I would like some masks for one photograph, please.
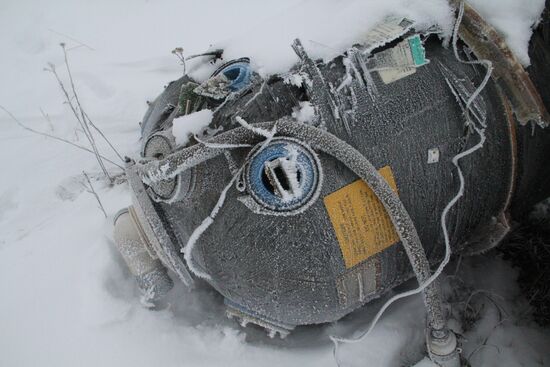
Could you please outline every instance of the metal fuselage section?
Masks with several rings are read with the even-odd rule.
[[[259,137],[257,147],[231,149],[180,174],[185,185],[177,199],[169,203],[157,202],[153,205],[178,253],[185,246],[194,230],[210,215],[224,189],[242,166],[239,180],[229,190],[216,218],[198,240],[192,253],[194,264],[210,276],[209,283],[224,296],[231,311],[284,329],[336,320],[413,276],[411,265],[386,214],[368,188],[347,166],[330,155],[310,149],[307,141],[284,140],[284,135],[258,155],[259,170],[254,171],[254,149],[258,150],[263,138]],[[204,107],[216,110],[209,128],[223,132],[237,128],[237,115],[250,124],[288,118],[305,102],[310,101],[318,114],[311,124],[327,131],[349,144],[370,160],[396,192],[413,220],[429,261],[434,264],[443,258],[444,248],[440,217],[443,210],[459,189],[459,178],[452,158],[478,143],[480,137],[464,124],[464,105],[486,74],[484,68],[461,63],[435,39],[428,38],[424,45],[427,63],[397,80],[384,80],[379,72],[350,72],[350,57],[339,57],[326,64],[315,63],[328,87],[316,101],[306,83],[294,86],[282,77],[252,78],[251,85],[223,101],[206,100]],[[486,142],[480,150],[460,162],[465,180],[465,194],[449,213],[447,221],[453,251],[478,252],[478,243],[492,241],[479,232],[495,237],[495,243],[506,233],[509,207],[514,206],[519,214],[545,193],[513,195],[517,174],[540,169],[532,163],[524,164],[522,152],[529,139],[548,141],[548,133],[535,126],[535,135],[528,137],[532,130],[516,126],[509,103],[499,87],[491,79],[473,106],[473,118],[486,124]],[[153,134],[170,131],[168,120],[172,111],[166,106],[178,106],[182,87],[192,80],[185,77],[171,83],[150,107],[142,126],[144,146]],[[324,96],[335,102],[336,107],[317,104]],[[369,64],[368,57],[357,53],[355,62]],[[297,191],[303,196],[303,202],[293,202]],[[273,203],[270,194],[289,205]],[[318,117],[330,107],[332,116]],[[392,49],[393,43],[376,52]],[[313,181],[310,186],[302,183],[309,178]]]

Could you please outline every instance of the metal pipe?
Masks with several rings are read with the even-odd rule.
[[[367,183],[384,206],[389,215],[403,245],[418,281],[422,284],[430,278],[431,273],[429,263],[413,223],[407,211],[399,198],[367,158],[349,144],[328,132],[312,126],[296,122],[288,118],[284,118],[273,122],[258,123],[253,126],[269,130],[276,124],[278,135],[300,139],[307,142],[314,149],[331,155],[340,161]],[[178,174],[198,164],[222,154],[224,149],[212,148],[197,144],[193,146],[176,151],[161,161],[137,165],[138,170],[146,182],[157,182],[163,179],[173,178]],[[445,317],[443,316],[441,294],[435,281],[424,288],[424,299],[427,309],[429,325],[434,330],[447,334]],[[247,143],[251,144],[259,142],[261,138],[248,129],[242,128],[236,128],[212,138],[210,142],[217,144],[238,144]]]
[[[173,282],[167,273],[166,269],[155,255],[152,249],[148,249],[147,240],[140,229],[140,225],[133,214],[133,208],[129,207],[120,211],[115,217],[114,222],[114,237],[116,246],[136,281],[139,289],[142,294],[142,303],[148,307],[155,308],[159,307],[159,302],[173,286]]]

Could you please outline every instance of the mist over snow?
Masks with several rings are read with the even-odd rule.
[[[366,326],[382,303],[377,301],[335,324],[299,329],[285,340],[270,340],[261,329],[243,328],[225,317],[222,298],[205,285],[191,292],[178,283],[169,296],[170,307],[162,311],[151,312],[140,306],[138,290],[111,242],[112,218],[119,209],[131,203],[127,185],[108,186],[91,154],[21,129],[0,109],[0,148],[2,173],[0,184],[0,366],[316,366],[335,366],[328,334],[348,335]],[[450,36],[455,15],[445,0],[288,0],[266,1],[179,0],[145,1],[3,0],[0,4],[0,104],[27,126],[84,145],[83,135],[75,136],[75,122],[52,74],[43,70],[51,61],[65,82],[67,78],[60,41],[66,44],[76,87],[86,111],[124,156],[139,156],[140,122],[149,102],[163,90],[163,86],[182,75],[182,67],[170,51],[180,45],[188,56],[211,48],[225,48],[224,59],[250,56],[254,69],[263,76],[288,70],[298,59],[289,45],[298,37],[313,56],[330,59],[361,39],[369,28],[388,15],[397,14],[415,20],[418,28],[439,24],[442,38]],[[527,366],[550,365],[550,333],[536,326],[525,314],[528,306],[517,285],[517,272],[497,256],[464,259],[458,273],[468,285],[497,293],[510,321],[501,323],[491,303],[479,298],[475,302],[486,302],[479,325],[465,332],[464,350],[475,366]],[[359,344],[343,346],[341,352],[344,365],[396,366],[416,363],[424,354],[424,310],[421,297],[411,297],[392,306],[369,337]],[[528,64],[527,41],[544,5],[544,0],[474,0],[473,4],[502,33],[523,63]],[[81,172],[86,171],[108,214],[105,219]],[[306,121],[312,114],[308,105],[295,112]],[[103,143],[100,148],[113,162],[118,159]],[[205,67],[196,73],[205,78],[211,70]],[[211,115],[196,121],[198,130]],[[478,347],[485,342],[496,347]],[[443,281],[450,288],[450,278]],[[118,168],[109,166],[114,174]]]

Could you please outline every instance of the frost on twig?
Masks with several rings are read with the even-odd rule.
[[[48,134],[41,134],[63,141],[67,142],[72,145],[79,147],[94,154],[103,173],[113,183],[113,179],[105,167],[104,160],[121,167],[120,165],[116,164],[111,161],[104,158],[99,152],[94,134],[94,130],[104,140],[115,153],[121,161],[125,161],[113,145],[100,129],[94,124],[82,106],[78,93],[77,93],[68,58],[68,54],[64,43],[60,44],[63,51],[66,70],[69,79],[70,89],[66,87],[65,83],[61,79],[54,64],[49,63],[45,70],[53,74],[65,98],[65,102],[71,110],[78,123],[77,131],[81,131],[85,136],[90,146],[90,149],[71,143],[64,139],[58,138]]]
[[[173,54],[178,58],[183,68],[184,75],[186,75],[186,60],[184,56],[184,49],[181,47],[176,47],[170,52]]]
[[[105,217],[106,218],[107,218],[107,214],[98,195],[93,186],[89,177],[84,170],[82,173],[85,178],[87,182],[87,185],[84,185],[86,191],[91,194],[95,197],[99,205],[99,207],[103,213]]]
[[[74,147],[88,152],[93,154],[94,152],[90,149],[83,146],[75,143],[63,138],[47,133],[36,130],[29,127],[25,125],[16,118],[11,112],[1,105],[0,104],[0,109],[10,116],[11,119],[19,126],[25,130],[29,131],[33,133],[65,143],[70,145]],[[100,154],[100,158],[109,163],[121,169],[125,169],[120,165],[105,157]]]

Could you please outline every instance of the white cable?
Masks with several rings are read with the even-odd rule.
[[[252,131],[257,134],[265,137],[268,139],[272,139],[276,129],[274,128],[271,130],[266,130],[262,128],[252,126],[241,117],[240,116],[236,116],[235,120],[242,126]]]
[[[223,144],[210,142],[201,138],[196,134],[194,136],[195,140],[201,144],[209,148],[222,149],[228,149],[245,148],[249,148],[253,146],[250,144]]]
[[[195,245],[199,238],[214,221],[215,218],[226,200],[227,193],[242,172],[248,161],[245,161],[231,179],[229,183],[225,186],[220,195],[216,204],[210,213],[192,233],[182,251],[184,254],[184,258],[189,269],[193,274],[200,278],[208,280],[211,279],[210,275],[197,267],[193,260],[192,255]],[[236,121],[244,127],[266,138],[260,147],[258,151],[261,151],[271,142],[277,131],[277,127],[276,122],[271,130],[267,130],[255,127],[249,124],[243,119],[237,115]]]
[[[403,292],[392,297],[383,305],[375,316],[367,330],[362,333],[358,336],[353,338],[344,338],[331,335],[329,337],[334,344],[333,355],[337,366],[340,367],[337,353],[338,351],[339,342],[348,343],[356,343],[362,341],[374,328],[382,315],[391,304],[400,299],[421,293],[427,287],[433,283],[440,275],[449,261],[452,253],[446,220],[449,211],[458,201],[464,195],[465,181],[459,162],[463,158],[482,148],[486,140],[485,130],[474,126],[475,131],[479,134],[480,140],[477,144],[453,157],[452,162],[456,168],[459,176],[460,185],[457,194],[451,199],[442,212],[440,220],[444,236],[445,248],[445,254],[444,258],[434,273],[424,282],[415,289]],[[470,61],[472,63],[485,65],[487,68],[487,72],[483,81],[469,99],[466,105],[467,108],[465,116],[467,125],[471,125],[469,113],[470,105],[485,87],[492,73],[492,65],[490,61],[486,60]],[[461,2],[458,16],[455,25],[453,36],[453,48],[455,51],[455,57],[459,58],[456,46],[458,39],[458,29],[462,19],[464,11],[464,4]],[[471,63],[465,61],[459,59],[460,62],[467,63]]]
[[[471,124],[470,111],[472,102],[477,98],[479,94],[485,87],[489,80],[493,70],[492,62],[486,59],[480,60],[464,60],[460,58],[458,51],[457,45],[459,26],[462,20],[464,13],[464,3],[465,2],[461,1],[459,7],[459,11],[453,32],[453,40],[452,44],[455,57],[458,61],[464,64],[475,65],[482,65],[487,68],[487,72],[481,84],[480,85],[469,98],[466,103],[465,115],[467,124]],[[483,128],[487,127],[485,121],[479,121]]]
[[[264,81],[261,86],[258,92],[251,98],[245,103],[244,107],[248,107],[248,105],[254,101],[259,95],[263,93],[263,90],[266,84],[267,84],[267,80],[264,80]]]

